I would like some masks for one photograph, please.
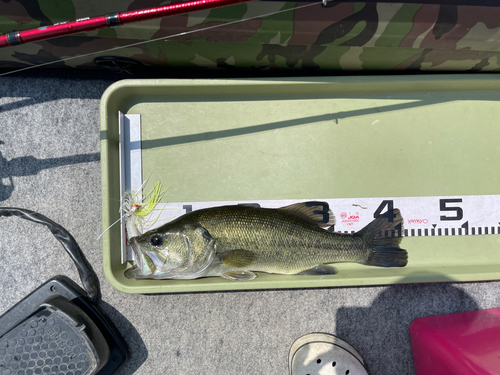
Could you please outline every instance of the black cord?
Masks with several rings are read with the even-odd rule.
[[[85,257],[81,249],[71,234],[63,227],[43,215],[27,209],[16,208],[0,207],[0,216],[15,216],[47,226],[52,233],[70,256],[74,262],[79,273],[83,286],[87,293],[89,298],[93,303],[98,301],[100,294],[100,287],[98,278],[91,266]]]

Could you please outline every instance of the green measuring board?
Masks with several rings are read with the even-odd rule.
[[[261,274],[250,283],[233,283],[213,278],[193,280],[127,280],[122,275],[127,265],[120,262],[120,250],[112,240],[119,238],[118,228],[103,239],[106,275],[114,286],[125,292],[136,293],[360,285],[460,280],[458,281],[500,279],[500,265],[498,225],[500,163],[498,119],[500,115],[500,81],[497,76],[435,75],[436,76],[346,77],[264,80],[134,80],[117,82],[105,92],[101,104],[103,167],[103,228],[119,218],[119,206],[110,199],[119,196],[117,129],[118,110],[127,115],[140,115],[141,135],[142,176],[169,186],[165,199],[181,211],[184,205],[212,202],[277,202],[285,200],[327,200],[337,219],[335,230],[354,231],[377,214],[385,214],[392,206],[399,208],[405,220],[402,245],[409,252],[409,264],[403,269],[387,269],[345,263],[338,265],[339,275],[317,278]],[[345,229],[340,229],[343,220],[353,223]]]

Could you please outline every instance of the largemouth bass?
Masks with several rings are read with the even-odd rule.
[[[184,215],[160,227],[130,240],[136,261],[136,265],[125,272],[127,278],[190,279],[202,277],[219,276],[231,280],[246,281],[256,278],[254,271],[292,275],[329,275],[337,273],[337,269],[328,263],[355,262],[371,266],[390,267],[404,267],[408,259],[407,251],[399,247],[401,237],[385,236],[386,231],[402,230],[403,220],[399,211],[394,209],[393,214],[375,219],[359,232],[352,234],[332,233],[322,228],[334,224],[333,213],[322,208],[328,205],[322,202],[304,202],[277,209],[260,208],[248,206],[224,206],[198,210]]]

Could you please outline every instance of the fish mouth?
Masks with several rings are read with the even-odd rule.
[[[136,240],[136,237],[134,237],[129,240],[129,244],[131,247],[133,251],[133,256],[135,263],[135,265],[127,271],[132,270],[138,270],[141,272],[139,273],[144,273],[145,269],[144,264],[141,260],[141,258],[144,254]]]
[[[205,256],[197,260],[194,256],[194,250],[190,242],[187,240],[188,252],[191,256],[179,267],[171,269],[165,270],[166,259],[163,254],[156,252],[142,249],[135,236],[128,241],[133,251],[133,256],[135,263],[133,266],[125,271],[125,275],[128,279],[135,278],[166,279],[194,279],[204,276],[215,257],[215,240],[210,241],[205,252]]]
[[[142,275],[152,275],[162,268],[166,261],[162,254],[145,250],[141,248],[135,237],[134,237],[129,240],[129,244],[133,251],[133,256],[135,263],[135,265],[127,271],[130,276],[129,278],[136,277],[136,278]]]
[[[130,268],[126,269],[124,274],[127,279],[137,278],[140,277],[141,273],[141,271],[137,265],[137,263]]]

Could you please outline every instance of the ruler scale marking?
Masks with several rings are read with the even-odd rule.
[[[500,214],[496,216],[500,211],[500,195],[487,195],[483,196],[439,197],[358,198],[281,200],[241,201],[242,202],[229,201],[197,202],[161,203],[157,208],[162,210],[159,220],[162,224],[191,211],[210,207],[235,204],[243,204],[264,207],[277,208],[300,202],[310,201],[321,202],[326,202],[336,217],[335,232],[348,234],[357,232],[377,217],[386,217],[391,220],[392,210],[398,208],[401,212],[404,222],[403,228],[394,228],[398,233],[384,233],[383,236],[400,236],[411,237],[434,236],[488,235],[500,234]],[[149,231],[153,226],[144,229]]]
[[[399,209],[403,218],[403,225],[397,227],[390,231],[379,232],[379,236],[396,237],[453,236],[486,235],[500,235],[500,195],[470,195],[468,196],[454,196],[375,198],[304,199],[264,200],[193,202],[160,203],[151,214],[151,218],[158,218],[156,224],[143,228],[145,232],[163,224],[189,212],[210,207],[239,204],[270,208],[278,208],[301,202],[318,202],[318,210],[326,215],[330,208],[336,219],[336,224],[328,229],[337,233],[354,234],[378,217],[386,218],[391,221],[395,217],[394,209]]]

